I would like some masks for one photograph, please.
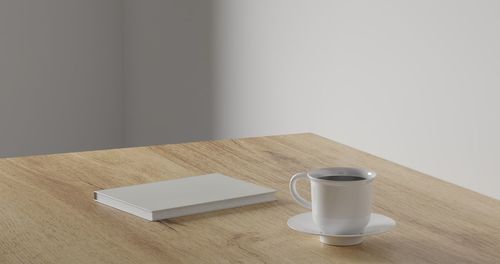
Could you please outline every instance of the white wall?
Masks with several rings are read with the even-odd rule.
[[[122,108],[123,99],[121,91],[121,2],[117,0],[1,0],[0,4],[0,156],[11,156],[117,147],[123,143],[122,128],[123,123]]]
[[[497,151],[500,147],[500,106],[497,102],[500,95],[500,33],[500,1],[398,1],[301,1],[297,0],[253,1],[218,0],[216,8],[216,92],[216,136],[220,138],[311,131],[491,196],[500,198],[500,177],[496,166],[500,161]]]
[[[212,24],[211,1],[187,0],[124,0],[124,77],[126,104],[126,146],[132,146],[171,143],[207,139],[212,138],[213,106],[211,51]]]

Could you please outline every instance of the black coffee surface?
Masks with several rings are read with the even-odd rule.
[[[365,180],[365,178],[358,176],[337,175],[336,175],[332,176],[323,176],[318,178],[324,180],[339,181],[358,181]]]

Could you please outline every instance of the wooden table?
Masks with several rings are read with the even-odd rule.
[[[273,263],[500,263],[500,201],[495,200],[313,134],[291,135],[121,149],[0,159],[0,263]],[[387,233],[368,238],[361,245],[345,248],[323,245],[314,237],[290,230],[286,224],[288,218],[306,210],[293,202],[288,192],[288,183],[291,175],[300,171],[327,166],[359,166],[373,169],[379,174],[375,184],[374,211],[390,216],[398,222],[397,228]],[[159,222],[150,222],[92,201],[94,190],[208,173],[218,172],[277,189],[278,201],[269,203],[185,217]],[[308,187],[304,184],[301,191],[306,193]]]

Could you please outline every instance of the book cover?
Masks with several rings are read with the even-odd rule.
[[[275,190],[226,176],[219,173],[215,173],[205,175],[195,176],[136,185],[122,187],[95,191],[94,198],[96,201],[143,218],[152,221],[223,209],[230,208],[276,200],[275,195]]]

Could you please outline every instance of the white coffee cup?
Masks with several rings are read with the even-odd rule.
[[[361,168],[336,167],[332,168],[323,168],[295,174],[290,181],[290,191],[293,198],[301,205],[312,210],[313,221],[324,234],[350,235],[362,233],[370,220],[372,199],[372,183],[376,175],[376,172]],[[296,188],[296,184],[299,179],[306,179],[310,180],[311,188],[311,203],[299,195]]]

